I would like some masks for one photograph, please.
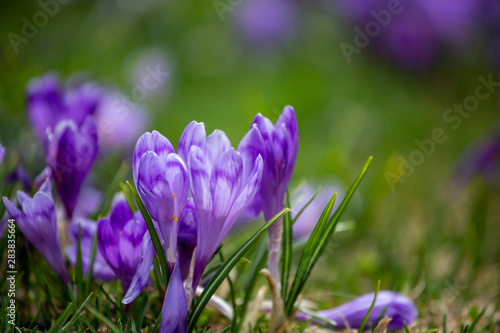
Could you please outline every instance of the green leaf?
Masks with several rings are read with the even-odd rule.
[[[61,333],[67,332],[76,322],[79,318],[82,312],[87,304],[90,300],[93,294],[91,292],[89,295],[81,305],[75,313],[73,317],[68,323],[67,325],[66,325],[62,328]]]
[[[83,291],[83,266],[82,261],[81,240],[81,225],[79,221],[78,228],[78,233],[77,250],[76,259],[75,276],[76,288],[77,286],[76,292],[77,290],[76,297],[76,302],[78,303],[82,297]]]
[[[49,330],[48,333],[59,332],[61,327],[62,327],[71,314],[73,310],[73,303],[69,303],[68,305],[63,312],[58,318],[54,324]]]
[[[326,207],[312,232],[301,256],[297,270],[294,279],[293,283],[285,303],[285,309],[288,315],[292,315],[293,306],[297,298],[301,291],[303,286],[309,275],[307,270],[310,265],[310,262],[312,258],[312,254],[314,247],[318,245],[320,235],[332,211],[337,193],[334,193]]]
[[[85,294],[89,294],[90,292],[92,282],[93,270],[96,255],[97,251],[97,233],[96,231],[93,237],[91,252],[90,263],[87,274],[87,280],[85,286]]]
[[[313,201],[317,196],[318,195],[320,190],[321,190],[321,187],[318,187],[318,188],[310,199],[306,203],[297,214],[292,221],[292,226],[302,214],[305,210]]]
[[[333,235],[336,227],[339,221],[346,209],[355,191],[366,173],[368,168],[373,158],[370,156],[356,179],[349,189],[340,205],[331,218],[329,218],[335,201],[336,192],[332,197],[322,214],[308,241],[302,254],[296,274],[288,297],[285,304],[285,310],[288,315],[292,314],[295,302],[298,296],[302,290],[312,270],[324,251],[330,239]]]
[[[222,331],[220,332],[223,333],[229,332],[229,330],[230,330],[232,326],[230,326],[232,325],[228,326]]]
[[[358,329],[358,333],[362,333],[367,322],[369,318],[371,313],[374,306],[375,305],[379,290],[380,290],[380,279],[377,284],[377,287],[375,292],[374,299],[371,305],[362,322],[359,328]]]
[[[202,293],[194,305],[192,311],[189,316],[188,333],[193,331],[200,315],[214,293],[233,268],[245,254],[258,240],[271,225],[289,210],[285,208],[271,219],[249,239],[238,249],[234,252],[215,274],[205,287]]]
[[[286,300],[289,281],[289,277],[290,273],[293,250],[293,240],[292,225],[291,221],[290,212],[287,212],[283,217],[283,226],[282,249],[282,260],[281,258],[282,267],[281,272],[282,298]],[[290,209],[289,194],[287,191],[286,200],[286,207]]]
[[[140,331],[141,327],[142,327],[143,321],[148,304],[149,296],[145,293],[143,293],[142,297],[134,303],[134,307],[133,316],[135,318],[136,324],[136,329]]]
[[[120,331],[117,326],[112,323],[106,316],[92,306],[89,305],[85,308],[101,321],[109,328],[111,332],[118,333],[120,333]]]
[[[169,276],[165,254],[158,235],[155,228],[151,217],[147,211],[144,205],[137,192],[132,186],[129,181],[125,181],[134,196],[138,207],[145,221],[159,261],[162,273],[165,288],[168,286]]]

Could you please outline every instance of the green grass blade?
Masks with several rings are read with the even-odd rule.
[[[225,333],[229,332],[229,331],[232,327],[236,327],[234,326],[230,326],[232,325],[228,326],[222,331],[221,332],[221,333]]]
[[[379,290],[380,290],[380,279],[377,284],[377,287],[375,292],[374,299],[371,305],[362,322],[359,328],[358,329],[358,333],[362,333],[367,322],[373,309],[374,305],[375,305]]]
[[[76,299],[77,305],[81,300],[83,292],[83,265],[82,261],[81,242],[81,226],[79,222],[78,231],[77,252],[76,260],[75,275],[75,280],[77,289],[75,290],[77,291],[76,295]]]
[[[73,303],[69,303],[68,305],[63,312],[58,318],[54,324],[49,330],[48,333],[59,332],[61,327],[62,327],[71,314],[74,308]]]
[[[143,216],[145,221],[159,261],[162,272],[161,271],[162,275],[165,288],[166,288],[168,284],[169,276],[165,254],[158,235],[155,228],[151,217],[147,211],[144,205],[137,192],[132,186],[128,180],[126,183],[135,198],[135,200],[140,211]]]
[[[411,333],[409,328],[407,324],[405,324],[407,323],[403,321],[404,329],[405,329],[405,333]]]
[[[336,227],[339,221],[346,209],[353,195],[367,171],[373,157],[370,156],[364,166],[360,173],[346,194],[343,200],[331,218],[329,218],[335,199],[335,194],[332,198],[325,209],[310,237],[302,254],[299,264],[289,296],[286,301],[285,308],[288,315],[292,314],[295,301],[302,290],[312,270],[324,251],[328,242],[333,235]]]
[[[92,306],[89,305],[86,307],[89,312],[90,312],[108,327],[111,332],[116,333],[120,333],[120,331],[116,325],[103,314]]]
[[[281,260],[282,267],[281,268],[281,276],[282,294],[282,298],[286,299],[287,295],[288,285],[292,259],[293,249],[293,240],[292,225],[291,221],[290,212],[287,212],[283,217],[282,259]],[[290,209],[289,194],[287,191],[286,202],[286,207]]]
[[[321,191],[321,185],[315,192],[313,195],[300,210],[297,214],[292,221],[292,226],[302,214],[308,206],[312,203],[319,193],[320,189]]]
[[[189,333],[193,331],[200,315],[212,296],[223,281],[228,275],[232,269],[240,260],[245,254],[258,240],[271,225],[289,210],[285,208],[271,219],[261,228],[237,250],[233,253],[215,274],[205,287],[204,290],[194,305],[189,317],[188,332]]]
[[[93,272],[93,268],[97,251],[97,233],[96,231],[93,237],[91,252],[90,263],[87,274],[87,278],[85,286],[85,294],[89,294],[90,292],[91,286],[93,279],[92,280]]]
[[[308,240],[300,258],[299,264],[295,275],[293,283],[285,303],[285,309],[288,315],[290,316],[293,310],[293,306],[301,290],[301,286],[304,282],[303,280],[307,278],[306,273],[307,268],[309,265],[314,248],[317,244],[321,234],[333,208],[336,197],[336,193],[335,192],[323,212]]]
[[[89,301],[90,301],[93,294],[91,292],[89,295],[81,305],[75,313],[71,320],[62,328],[61,333],[67,332],[76,322],[79,319],[80,315]]]

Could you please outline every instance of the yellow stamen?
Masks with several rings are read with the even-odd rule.
[[[178,218],[175,216],[173,216],[173,220],[178,221]]]
[[[176,195],[175,192],[173,195],[173,199],[175,199]]]

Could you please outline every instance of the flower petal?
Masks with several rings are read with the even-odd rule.
[[[190,151],[192,146],[196,146],[200,148],[204,151],[205,147],[206,134],[204,124],[193,121],[188,124],[182,134],[177,147],[177,152],[183,160],[187,162],[189,157]]]
[[[176,218],[180,218],[180,217],[188,199],[189,191],[189,180],[188,175],[187,168],[184,162],[179,155],[175,154],[171,154],[166,158],[165,177],[169,185],[172,192],[173,199],[174,205],[174,211],[173,213]]]
[[[166,292],[162,310],[160,332],[167,333],[183,333],[187,332],[187,306],[185,292],[181,275],[177,264],[175,266],[171,275]]]
[[[215,130],[206,138],[206,155],[205,153],[206,160],[207,172],[210,174],[214,164],[219,155],[223,153],[226,150],[231,148],[231,144],[229,140],[224,132],[220,130]]]
[[[243,179],[248,179],[251,172],[253,171],[255,162],[258,156],[261,155],[262,158],[265,159],[265,146],[263,138],[256,125],[254,124],[247,133],[242,139],[239,144],[237,149],[240,153],[242,157],[243,161]]]
[[[169,140],[157,131],[153,131],[152,133],[147,132],[142,135],[137,142],[135,148],[133,158],[133,173],[134,181],[137,185],[138,176],[139,164],[140,159],[145,152],[151,151],[157,154],[160,158],[160,160],[164,160],[168,154],[175,152],[173,147]]]
[[[139,263],[136,271],[132,281],[121,303],[127,304],[131,303],[140,293],[145,286],[148,282],[155,254],[154,246],[151,240],[149,232],[145,232],[142,243],[141,261]]]
[[[113,270],[117,270],[121,265],[120,258],[120,254],[118,250],[118,240],[115,236],[115,232],[114,231],[109,218],[103,218],[98,221],[97,226],[97,237],[98,247],[103,257]]]

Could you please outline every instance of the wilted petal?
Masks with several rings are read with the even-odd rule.
[[[140,160],[144,153],[150,151],[155,153],[160,159],[160,160],[165,161],[168,155],[175,152],[173,147],[169,140],[157,131],[153,131],[152,133],[147,132],[142,135],[137,142],[135,147],[133,159],[133,173],[134,181],[137,185]]]
[[[199,123],[195,121],[188,124],[182,134],[178,144],[177,152],[181,157],[184,161],[188,161],[189,156],[190,152],[192,146],[197,146],[203,151],[205,150],[205,146],[206,136],[205,128],[203,123]]]
[[[172,274],[170,278],[166,292],[162,310],[160,331],[163,333],[183,333],[187,332],[187,306],[184,287],[181,275],[177,264],[173,270]]]
[[[377,299],[365,327],[376,326],[377,322],[381,317],[382,313],[386,316],[392,319],[388,326],[389,330],[403,329],[404,325],[404,321],[408,325],[412,324],[418,316],[418,312],[412,300],[408,297],[399,293],[391,291],[379,291]],[[361,324],[373,301],[374,297],[374,293],[370,293],[359,297],[349,302],[334,308],[327,310],[318,311],[317,314],[322,317],[335,321],[337,324],[336,329],[341,329],[346,328],[346,321],[351,328],[358,328]],[[302,314],[298,315],[299,319],[306,319],[309,317]]]
[[[148,282],[153,263],[155,252],[154,246],[151,240],[149,232],[146,232],[143,237],[142,244],[141,259],[138,265],[135,273],[129,288],[128,288],[127,292],[122,301],[122,303],[127,304],[131,303],[141,292]]]

